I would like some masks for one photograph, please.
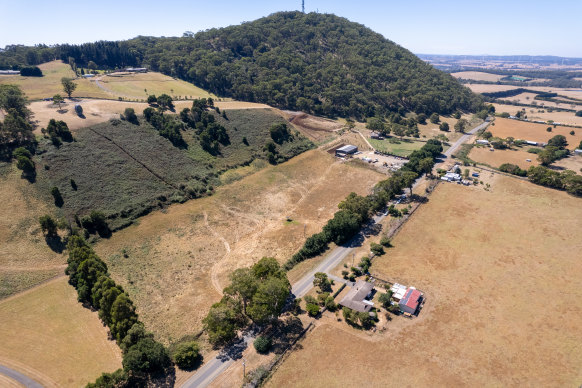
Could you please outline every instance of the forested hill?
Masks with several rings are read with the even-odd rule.
[[[318,114],[360,118],[386,114],[390,111],[436,112],[444,114],[459,110],[474,110],[480,102],[479,98],[448,75],[431,67],[410,52],[364,26],[330,14],[283,12],[240,25],[200,32],[194,35],[177,38],[140,37],[124,42],[100,42],[78,46],[62,45],[55,48],[55,55],[66,61],[71,57],[82,67],[91,59],[100,66],[115,67],[139,65],[189,81],[218,95],[249,101],[263,102],[281,108],[301,110]]]

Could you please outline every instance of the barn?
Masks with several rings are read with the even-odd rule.
[[[355,146],[353,145],[345,145],[335,150],[335,155],[338,157],[344,157],[348,155],[352,155],[356,153],[359,149]]]

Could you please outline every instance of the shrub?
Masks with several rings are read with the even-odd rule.
[[[320,308],[318,304],[315,304],[309,303],[306,305],[306,309],[309,315],[309,316],[314,317],[318,315],[320,311]]]
[[[53,196],[54,200],[54,204],[58,207],[62,207],[64,203],[64,201],[60,192],[58,188],[56,187],[52,187],[51,190],[51,195]]]
[[[254,341],[253,343],[254,347],[258,353],[263,354],[267,353],[270,349],[272,345],[272,343],[271,339],[265,336],[258,336]]]
[[[390,248],[388,247],[392,247],[391,241],[387,236],[383,236],[380,240],[380,244],[385,247]]]
[[[335,303],[333,296],[329,295],[325,300],[325,307],[330,311],[335,311],[337,307],[337,306]]]
[[[53,237],[57,235],[57,224],[54,219],[50,216],[48,215],[44,215],[39,218],[39,222],[41,227],[42,232],[46,234],[46,236],[51,237]]]
[[[80,104],[76,104],[78,105],[75,105],[75,112],[76,112],[78,116],[83,116],[83,109],[81,105]]]
[[[385,253],[382,245],[375,243],[372,242],[370,246],[371,252],[378,256],[382,255]]]
[[[179,344],[176,348],[172,355],[174,362],[182,369],[191,369],[195,368],[200,364],[201,360],[199,345],[196,342],[192,341]]]
[[[124,111],[124,118],[129,122],[137,125],[139,122],[136,114],[133,108],[126,108]]]
[[[134,372],[161,372],[172,363],[165,347],[151,338],[143,338],[136,345],[132,346],[124,356],[122,362],[124,370]]]

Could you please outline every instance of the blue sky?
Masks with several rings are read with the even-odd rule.
[[[484,54],[503,55],[550,55],[582,57],[582,44],[578,41],[582,34],[582,0],[528,0],[451,1],[443,0],[402,0],[358,1],[306,0],[306,12],[333,13],[363,24],[416,53],[480,55]],[[165,36],[181,36],[184,31],[196,31],[250,21],[277,11],[301,9],[301,0],[283,1],[274,0],[242,1],[224,0],[220,1],[176,0],[157,1],[109,0],[92,1],[30,0],[0,0],[0,48],[9,44],[62,43],[77,43],[107,40],[129,39],[138,35]]]

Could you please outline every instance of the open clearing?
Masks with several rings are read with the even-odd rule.
[[[210,97],[215,98],[217,97],[190,83],[155,72],[139,73],[114,73],[107,75],[94,77],[90,79],[92,83],[98,82],[108,93],[117,98],[118,97],[147,100],[148,95],[152,94],[157,95],[167,93],[175,99],[182,99],[205,98]]]
[[[497,169],[501,164],[508,163],[517,165],[521,168],[527,170],[531,165],[535,166],[539,165],[536,154],[527,152],[527,146],[519,149],[498,150],[490,151],[489,147],[473,147],[469,155],[469,158],[477,162],[487,164]],[[525,160],[530,158],[531,162]]]
[[[396,316],[387,326],[387,331],[369,336],[344,324],[341,329],[328,324],[321,325],[308,335],[275,373],[266,386],[343,386],[347,380],[362,386],[577,386],[582,378],[582,348],[579,343],[582,336],[582,290],[579,286],[582,270],[579,258],[582,242],[579,238],[582,209],[579,198],[519,180],[494,174],[490,192],[482,188],[441,183],[429,200],[413,216],[393,240],[394,248],[374,262],[371,271],[419,288],[426,292],[427,304],[419,316],[411,321]]]
[[[482,72],[474,71],[464,71],[462,72],[451,73],[452,77],[458,78],[474,80],[479,81],[484,81],[497,82],[502,78],[506,76]]]
[[[62,120],[66,122],[70,130],[75,130],[105,122],[113,118],[119,118],[126,108],[133,108],[139,116],[149,105],[146,103],[111,100],[95,99],[74,99],[73,101],[66,99],[65,103],[61,105],[61,110],[51,102],[43,101],[37,101],[33,102],[29,105],[29,109],[34,113],[33,120],[37,126],[35,133],[40,134],[40,129],[47,126],[50,119]],[[273,109],[267,105],[234,101],[221,101],[214,104],[222,110],[227,110],[250,109]],[[183,108],[192,108],[192,101],[174,101],[175,111],[180,112]],[[80,117],[74,112],[74,104],[80,104],[83,108],[84,117]]]
[[[178,339],[184,335],[198,332],[201,328],[201,322],[211,304],[219,300],[221,290],[228,282],[227,276],[233,269],[251,264],[264,256],[273,256],[283,263],[304,243],[304,238],[318,231],[337,209],[337,205],[351,190],[365,195],[372,186],[385,176],[366,168],[339,162],[325,151],[313,150],[302,154],[281,165],[268,167],[229,185],[218,188],[213,196],[170,206],[166,211],[152,213],[140,219],[138,223],[116,233],[108,240],[103,240],[96,245],[97,252],[107,263],[114,278],[128,290],[143,321],[164,342]]]
[[[83,307],[77,300],[77,294],[73,287],[68,284],[66,277],[62,277],[0,302],[0,339],[0,363],[31,377],[48,387],[79,387],[93,381],[104,372],[112,372],[121,367],[121,351],[115,342],[107,340],[107,330],[98,318],[97,313]]]
[[[27,180],[21,178],[21,171],[16,168],[15,164],[0,163],[0,228],[0,299],[21,291],[43,281],[64,273],[66,259],[49,248],[41,232],[38,222],[38,217],[45,214],[50,214],[52,209],[46,204],[51,201],[38,193],[34,184],[30,184]],[[47,191],[46,196],[51,196]]]
[[[38,66],[43,71],[43,77],[23,77],[19,75],[13,76],[0,76],[0,84],[14,84],[20,86],[29,99],[34,100],[46,98],[52,98],[55,94],[59,94],[64,97],[66,96],[61,83],[61,77],[75,78],[75,74],[71,69],[69,65],[59,61],[53,61],[42,64]],[[73,93],[73,97],[112,98],[112,96],[99,88],[87,79],[75,79],[77,87]]]
[[[392,138],[398,142],[396,143],[392,143],[388,140],[384,140],[368,139],[374,148],[382,152],[390,153],[391,154],[402,157],[406,157],[414,151],[419,149],[427,143],[419,141],[403,140],[397,140],[396,138]]]
[[[539,142],[546,142],[554,136],[559,135],[565,136],[569,144],[566,148],[573,150],[579,145],[582,140],[582,131],[577,128],[572,128],[560,126],[553,128],[551,132],[547,132],[548,124],[539,124],[510,119],[498,118],[495,119],[494,123],[487,128],[493,135],[502,138],[513,137],[516,139]],[[570,135],[570,131],[574,131],[575,135]]]
[[[566,111],[555,111],[549,112],[545,109],[540,107],[525,107],[493,103],[494,106],[497,113],[506,112],[512,115],[514,115],[523,108],[526,109],[527,118],[531,120],[539,120],[544,121],[553,120],[551,121],[571,125],[575,125],[582,126],[582,117],[576,116],[574,112]],[[573,131],[582,130],[579,128],[572,128]]]

